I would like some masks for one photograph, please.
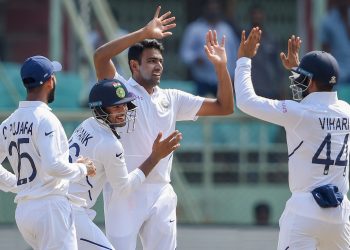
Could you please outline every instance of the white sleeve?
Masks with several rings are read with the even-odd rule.
[[[138,188],[145,180],[145,176],[143,172],[138,168],[133,171],[129,173],[127,169],[126,164],[124,157],[124,153],[120,143],[115,144],[108,147],[106,142],[103,146],[99,145],[105,149],[98,151],[103,152],[103,155],[99,155],[100,161],[104,163],[106,174],[107,180],[113,188],[114,192],[121,196],[126,196]]]
[[[37,143],[39,152],[41,156],[41,161],[42,167],[47,173],[49,175],[60,178],[68,179],[72,181],[77,181],[82,178],[86,176],[87,172],[85,165],[81,163],[69,163],[68,158],[69,156],[67,139],[65,134],[62,134],[61,126],[57,118],[55,116],[54,118],[50,117],[52,119],[43,119],[40,123],[38,130]],[[50,133],[49,135],[46,133]]]
[[[176,113],[176,120],[178,121],[191,120],[196,120],[197,118],[196,114],[197,114],[202,105],[205,98],[198,96],[193,95],[179,90],[171,89],[168,91],[172,91],[172,98],[174,98],[174,102],[175,106],[174,108]]]
[[[17,191],[17,180],[16,176],[7,170],[0,164],[0,189],[6,192],[11,192],[16,193]]]
[[[300,104],[294,101],[286,100],[281,101],[277,100],[274,100],[258,96],[256,94],[253,87],[251,77],[251,59],[247,58],[241,58],[237,60],[236,66],[234,86],[235,90],[237,107],[244,112],[250,115],[265,121],[273,123],[286,127],[291,126],[295,126],[297,122],[301,119],[301,110]]]

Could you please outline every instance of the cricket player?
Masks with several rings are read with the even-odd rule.
[[[76,181],[89,175],[94,176],[95,168],[92,162],[86,158],[81,158],[75,163],[68,163],[68,142],[63,127],[48,105],[54,100],[54,93],[56,82],[55,72],[60,71],[62,67],[59,63],[42,56],[34,56],[27,59],[21,67],[21,77],[27,92],[26,101],[19,102],[19,107],[0,126],[0,161],[7,157],[16,176],[17,194],[15,201],[17,205],[15,216],[17,225],[23,237],[32,248],[42,250],[73,250],[77,249],[76,235],[71,205],[68,199],[68,189],[69,181]],[[9,176],[12,182],[14,178]]]
[[[292,71],[290,87],[292,91],[294,100],[285,100],[281,101],[264,98],[256,95],[251,80],[251,62],[258,49],[261,35],[261,30],[257,27],[252,29],[247,39],[243,30],[238,55],[235,78],[235,89],[237,105],[243,112],[258,118],[284,127],[286,131],[288,150],[289,185],[292,195],[287,202],[283,213],[279,221],[280,227],[278,250],[341,250],[350,249],[350,204],[347,196],[349,185],[350,105],[344,101],[339,100],[333,87],[338,83],[339,71],[338,63],[331,54],[321,51],[312,51],[306,54],[299,63],[298,53],[301,42],[300,38],[292,36],[288,43],[288,54],[281,53],[281,58],[284,66]]]
[[[169,30],[175,27],[174,18],[169,11],[160,16],[160,7],[158,7],[153,18],[147,25],[140,29],[115,40],[111,41],[97,49],[94,55],[96,73],[99,80],[114,78],[118,79],[125,84],[129,91],[136,95],[135,103],[139,109],[133,133],[123,133],[121,139],[124,149],[124,154],[128,171],[131,172],[151,154],[153,141],[161,130],[164,136],[170,135],[175,129],[176,121],[187,120],[196,120],[198,116],[221,115],[227,115],[233,113],[233,94],[231,78],[227,69],[227,61],[223,38],[219,45],[215,31],[208,31],[204,48],[207,56],[215,69],[219,81],[217,94],[216,98],[205,98],[197,96],[174,89],[163,89],[159,86],[163,70],[163,45],[155,39],[162,39],[172,34]],[[176,213],[177,197],[170,183],[170,175],[172,164],[173,154],[160,161],[147,178],[136,190],[127,197],[122,197],[115,193],[112,181],[104,190],[104,203],[106,232],[107,236],[115,248],[119,250],[135,250],[138,235],[139,233],[144,250],[174,250],[176,246]],[[127,82],[117,71],[111,59],[129,47],[128,58],[132,76]]]
[[[96,167],[96,175],[70,184],[69,193],[77,197],[85,199],[87,204],[80,206],[74,206],[75,223],[77,232],[78,248],[86,250],[115,249],[100,229],[92,221],[96,213],[91,209],[95,203],[107,180],[112,186],[114,195],[121,199],[125,199],[144,182],[147,176],[161,159],[165,157],[175,150],[180,146],[179,142],[182,138],[181,132],[175,131],[168,136],[168,137],[161,141],[162,133],[158,133],[153,144],[152,151],[148,157],[140,166],[129,173],[126,166],[123,147],[119,139],[126,134],[119,134],[119,130],[122,126],[126,128],[125,133],[133,132],[136,115],[136,107],[133,103],[136,97],[132,93],[128,91],[124,84],[115,79],[111,79],[101,81],[95,84],[91,90],[89,97],[89,105],[93,112],[93,117],[88,118],[78,126],[69,140],[70,150],[70,161],[74,160],[80,155],[88,156],[94,163]],[[114,223],[122,223],[122,221],[117,221]]]

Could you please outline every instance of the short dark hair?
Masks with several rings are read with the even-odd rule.
[[[135,44],[129,48],[128,55],[128,59],[129,65],[130,67],[130,62],[131,60],[135,60],[141,63],[141,58],[142,52],[146,49],[156,49],[160,51],[162,53],[164,50],[164,48],[161,42],[160,42],[155,39],[147,39]]]
[[[334,85],[328,84],[327,85],[320,81],[316,80],[315,79],[315,83],[317,87],[318,91],[322,91],[320,92],[324,91],[329,92],[333,90]]]

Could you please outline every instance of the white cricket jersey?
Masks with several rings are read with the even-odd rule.
[[[0,164],[0,190],[7,192],[17,192],[17,179],[15,175],[8,171]]]
[[[96,175],[93,177],[87,177],[75,183],[71,183],[69,190],[69,193],[80,198],[84,198],[87,203],[87,208],[91,208],[95,203],[107,179],[113,188],[114,194],[120,196],[127,195],[134,190],[144,181],[145,177],[142,171],[137,168],[129,174],[125,163],[123,146],[113,133],[110,128],[99,123],[96,119],[91,117],[87,119],[76,128],[69,141],[70,156],[70,160],[75,160],[79,155],[87,157],[93,161],[96,168]]]
[[[323,216],[322,212],[330,210],[321,210],[313,200],[310,192],[317,187],[327,184],[333,184],[337,186],[341,192],[345,195],[345,200],[349,187],[349,150],[350,140],[349,136],[350,132],[350,105],[344,101],[338,100],[336,92],[314,92],[305,97],[300,103],[290,100],[285,100],[281,101],[264,98],[256,95],[253,88],[251,78],[251,59],[247,58],[240,58],[237,62],[235,77],[235,89],[237,106],[244,112],[257,118],[283,126],[286,130],[286,134],[288,147],[288,156],[289,184],[293,197],[304,196],[301,200],[295,199],[295,204],[291,205],[297,210],[309,216],[319,218]],[[308,201],[303,202],[304,208],[300,203],[304,198]]]
[[[153,144],[159,132],[163,132],[163,139],[170,135],[175,129],[176,121],[189,120],[197,120],[196,116],[205,98],[197,96],[175,89],[162,89],[157,86],[154,88],[154,92],[150,95],[144,88],[131,78],[126,82],[119,74],[115,77],[125,84],[129,91],[136,95],[135,103],[137,107],[135,129],[132,133],[128,133],[124,130],[121,134],[121,139],[125,152],[125,156],[126,162],[129,172],[138,167],[151,153]],[[170,175],[173,157],[172,153],[159,162],[147,177],[145,183],[166,183],[170,182]]]
[[[17,110],[13,113],[1,124],[0,129],[1,133],[0,138],[0,159],[2,160],[7,157],[17,178],[17,194],[15,201],[40,198],[49,195],[66,195],[68,190],[68,185],[70,180],[78,180],[86,175],[86,166],[77,162],[72,164],[68,162],[68,142],[63,128],[60,122],[45,103],[38,101],[21,101]]]

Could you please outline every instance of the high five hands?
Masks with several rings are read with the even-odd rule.
[[[145,33],[146,37],[150,39],[162,39],[171,35],[172,35],[172,32],[168,31],[176,27],[176,23],[174,23],[175,17],[171,16],[171,12],[169,11],[164,14],[160,16],[159,17],[160,14],[161,6],[158,6],[154,15],[153,19],[143,28]]]
[[[302,41],[300,38],[301,37],[295,37],[293,34],[290,39],[288,41],[288,46],[287,57],[284,52],[281,52],[280,55],[281,60],[284,67],[288,70],[289,70],[293,67],[297,67],[299,64],[300,63],[299,58],[299,51]]]
[[[246,38],[245,30],[242,31],[240,45],[238,51],[238,58],[245,57],[251,58],[255,56],[260,45],[260,41],[262,32],[259,27],[253,27],[247,39]]]
[[[225,48],[225,36],[223,36],[220,44],[218,44],[217,37],[217,32],[215,31],[209,30],[206,35],[206,43],[204,46],[205,51],[208,58],[211,62],[215,65],[221,64],[226,65],[227,61],[227,58]]]

